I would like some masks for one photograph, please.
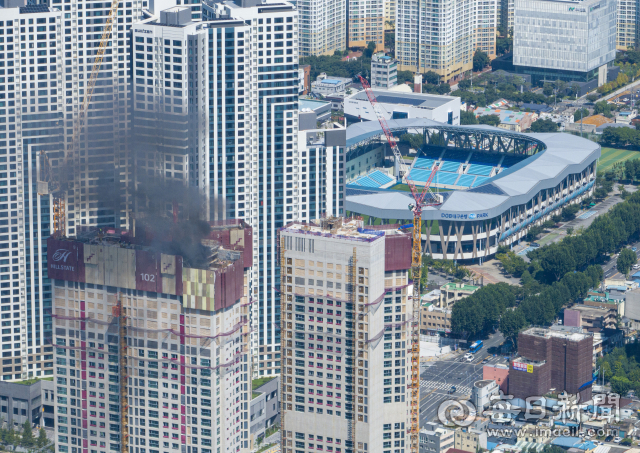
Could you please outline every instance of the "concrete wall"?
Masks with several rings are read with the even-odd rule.
[[[255,390],[255,392],[260,392],[260,395],[251,400],[250,411],[250,442],[251,448],[254,448],[257,438],[264,435],[266,429],[280,423],[280,410],[281,406],[279,402],[280,377],[279,376]]]
[[[54,426],[54,404],[55,400],[54,385],[53,381],[40,380],[30,385],[21,384],[9,382],[0,382],[0,417],[10,425],[19,426],[28,420],[33,425],[52,427]]]

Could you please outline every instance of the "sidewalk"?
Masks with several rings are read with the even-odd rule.
[[[630,90],[631,88],[640,84],[640,79],[637,80],[605,96],[601,99],[599,100],[608,100],[623,93],[624,92]]]

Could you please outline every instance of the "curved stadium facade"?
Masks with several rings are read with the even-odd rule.
[[[407,132],[423,134],[425,144],[409,169],[409,179],[423,187],[435,164],[439,167],[432,184],[442,197],[442,204],[423,210],[423,251],[438,259],[480,261],[495,254],[499,245],[510,245],[524,237],[533,225],[540,224],[561,210],[564,205],[578,202],[590,195],[594,189],[597,161],[601,151],[599,145],[583,138],[563,133],[531,134],[517,133],[489,126],[454,126],[423,119],[388,120],[389,126],[396,136]],[[408,206],[414,201],[408,192],[380,189],[353,182],[347,185],[346,210],[348,214],[368,216],[368,223],[407,223],[413,218]],[[384,135],[378,122],[355,123],[347,129],[347,149],[384,142]]]

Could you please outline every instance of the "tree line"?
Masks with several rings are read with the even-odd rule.
[[[640,237],[640,191],[628,196],[625,201],[614,206],[609,212],[598,217],[580,234],[565,237],[562,241],[532,250],[527,255],[532,260],[528,264],[521,258],[504,248],[498,251],[507,256],[505,270],[520,274],[523,287],[519,288],[503,284],[487,285],[470,296],[457,302],[452,308],[452,331],[457,334],[466,334],[472,337],[499,327],[503,334],[515,342],[518,332],[528,325],[547,325],[553,322],[561,309],[567,304],[585,297],[590,288],[598,287],[604,275],[600,264],[605,257]]]
[[[610,383],[612,392],[625,396],[630,389],[640,393],[640,343],[630,343],[620,347],[616,348],[611,352],[603,357],[597,359],[597,364],[604,375],[605,380]]]

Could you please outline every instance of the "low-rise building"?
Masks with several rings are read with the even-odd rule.
[[[455,430],[454,443],[456,449],[471,452],[475,452],[487,449],[487,433],[483,430],[472,428],[459,428]]]
[[[490,406],[492,402],[492,398],[499,395],[500,388],[494,379],[490,379],[476,381],[473,385],[472,390],[471,400],[478,411],[480,411]],[[464,447],[460,447],[456,437],[456,448],[466,449]],[[473,451],[475,451],[474,447]]]
[[[483,380],[491,380],[495,381],[499,388],[504,394],[508,394],[508,390],[509,366],[502,364],[496,364],[492,365],[483,365]]]
[[[564,314],[564,326],[570,326],[581,327],[591,332],[606,328],[615,328],[617,323],[617,310],[614,308],[607,308],[597,307],[580,304],[576,304],[570,308],[565,309]]]
[[[329,77],[323,73],[318,76],[316,81],[311,83],[311,92],[325,96],[330,95],[334,95],[338,93],[344,93],[347,85],[351,83],[353,79],[338,77]]]
[[[389,89],[397,85],[397,60],[383,54],[375,54],[371,61],[371,88]]]
[[[461,283],[450,282],[440,287],[441,295],[439,303],[439,307],[448,307],[455,302],[472,294],[481,288],[478,286]]]
[[[504,129],[517,132],[522,132],[530,128],[532,123],[537,120],[539,114],[530,112],[519,112],[508,110],[485,108],[487,107],[476,108],[474,112],[477,117],[488,115],[497,115],[500,119],[500,123],[497,127]]]
[[[589,292],[587,296],[583,299],[583,304],[587,306],[598,307],[616,311],[616,315],[625,316],[625,301],[624,296],[620,296],[620,298],[614,297],[609,290],[604,292]]]
[[[435,305],[430,303],[425,303],[421,307],[420,333],[424,335],[434,335],[438,333],[451,333],[451,310],[440,308]]]
[[[53,380],[46,380],[34,379],[32,380],[12,382],[0,381],[0,418],[11,427],[18,427],[23,425],[25,421],[29,421],[32,426],[36,425],[42,427],[54,428],[55,418],[54,414],[55,396],[55,386]]]
[[[373,92],[380,106],[385,119],[425,118],[447,124],[454,125],[460,125],[460,98],[456,97],[423,93],[408,93],[392,90],[374,89]],[[344,98],[344,112],[349,124],[361,121],[377,121],[377,116],[370,103],[366,92],[362,91]]]
[[[441,425],[431,422],[427,422],[419,432],[419,447],[420,453],[444,453],[451,448],[454,448],[455,433],[454,430],[446,428]]]
[[[257,388],[253,392],[250,407],[250,448],[254,448],[255,442],[260,438],[264,438],[267,429],[279,424],[280,420],[279,387],[280,389],[280,377],[278,376]]]
[[[588,133],[594,133],[597,127],[610,123],[613,124],[614,120],[606,117],[600,114],[596,114],[584,118],[566,126],[566,130],[570,131]]]

